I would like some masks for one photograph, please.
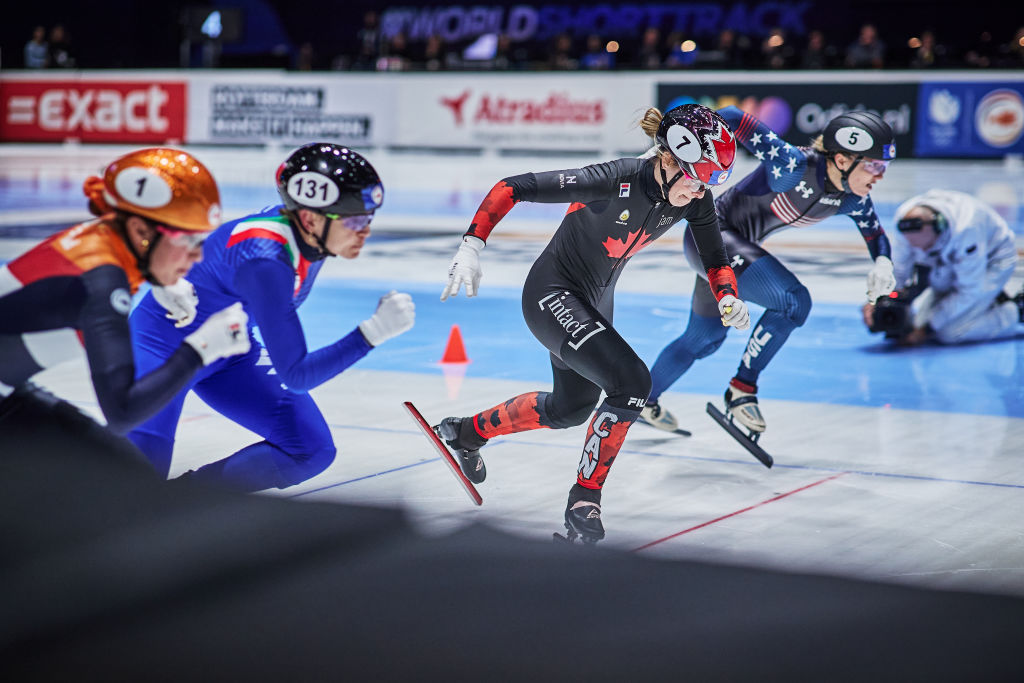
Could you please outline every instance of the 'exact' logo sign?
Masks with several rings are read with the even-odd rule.
[[[0,103],[0,139],[7,141],[50,141],[71,138],[97,142],[161,142],[171,139],[182,140],[185,134],[186,91],[184,83],[53,81],[5,81]]]

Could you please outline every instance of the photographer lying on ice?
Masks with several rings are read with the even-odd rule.
[[[863,306],[864,321],[872,332],[881,332],[902,344],[915,345],[931,339],[944,344],[1005,338],[1024,331],[1024,292],[1010,298],[1003,290],[1013,273],[1018,260],[1013,232],[993,209],[968,194],[949,190],[933,190],[905,201],[896,211],[897,229],[892,240],[897,291]]]

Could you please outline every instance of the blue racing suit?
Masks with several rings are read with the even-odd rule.
[[[128,435],[164,476],[169,471],[176,430],[186,393],[191,389],[213,409],[265,439],[189,474],[193,480],[247,492],[293,485],[322,472],[333,461],[336,451],[328,426],[308,391],[350,367],[372,348],[357,327],[334,344],[309,352],[297,309],[306,298],[323,263],[321,254],[297,238],[289,219],[276,206],[220,226],[205,243],[203,258],[187,275],[199,298],[196,320],[179,329],[149,292],[130,316],[138,374],[162,364],[187,336],[212,314],[240,300],[249,316],[249,335],[258,326],[264,347],[253,338],[250,352],[220,360],[202,368],[162,411]]]

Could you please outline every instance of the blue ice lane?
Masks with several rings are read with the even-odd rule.
[[[759,381],[761,397],[818,403],[1016,417],[1024,417],[1024,339],[948,347],[895,348],[865,330],[857,305],[816,303],[806,324],[793,333]],[[439,363],[452,325],[459,324],[471,362],[467,369],[467,377],[536,381],[539,389],[551,385],[548,353],[533,337],[522,319],[519,289],[484,286],[480,295],[470,300],[461,295],[442,303],[439,297],[443,284],[319,281],[301,311],[311,349],[333,342],[374,311],[379,297],[391,287],[412,294],[418,311],[415,328],[375,350],[358,363],[359,368],[440,374]],[[650,366],[666,343],[682,333],[689,311],[689,298],[621,293],[616,296],[615,327]],[[732,331],[718,353],[699,361],[669,390],[687,393],[720,394],[735,372],[749,334]],[[758,318],[762,310],[752,305],[752,319]]]

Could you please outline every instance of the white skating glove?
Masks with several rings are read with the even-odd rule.
[[[867,296],[869,302],[874,303],[878,297],[885,296],[892,292],[897,284],[894,275],[894,269],[892,261],[887,256],[880,256],[875,259],[874,266],[867,276]]]
[[[739,330],[744,330],[749,328],[750,324],[749,310],[744,302],[731,295],[725,295],[718,301],[718,305],[723,326],[731,326]]]
[[[247,328],[248,316],[239,301],[211,315],[195,332],[186,337],[184,341],[193,347],[200,356],[204,365],[208,365],[219,359],[247,352],[250,348],[250,341]]]
[[[167,312],[166,317],[175,321],[175,327],[179,328],[187,326],[192,323],[196,316],[198,301],[198,297],[192,283],[183,277],[172,285],[151,287],[155,299]]]
[[[479,262],[479,253],[485,246],[484,241],[476,237],[465,236],[449,268],[449,277],[447,285],[441,294],[441,301],[445,301],[450,296],[456,296],[462,284],[465,283],[466,297],[472,297],[476,295],[482,275],[482,271]]]
[[[372,317],[360,323],[358,327],[369,344],[375,347],[386,341],[407,331],[413,327],[415,319],[415,306],[410,295],[392,290],[380,299],[376,312]]]

